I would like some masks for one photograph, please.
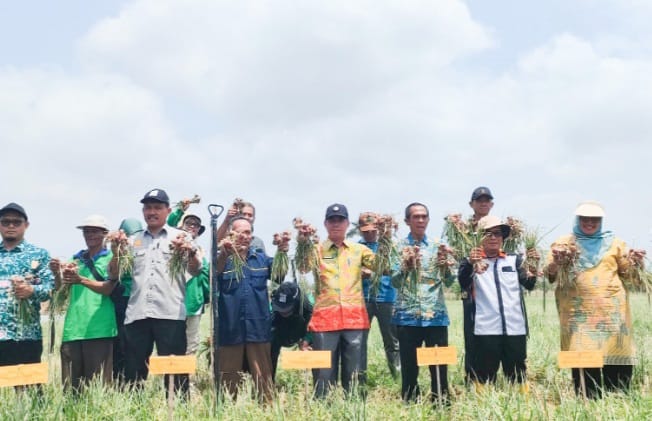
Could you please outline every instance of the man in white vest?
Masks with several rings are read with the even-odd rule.
[[[526,340],[528,332],[527,317],[521,287],[532,290],[536,282],[536,276],[529,277],[522,265],[522,255],[506,254],[502,249],[503,241],[510,235],[510,227],[497,217],[489,215],[479,219],[478,227],[484,233],[482,247],[473,248],[468,258],[463,260],[460,265],[458,276],[462,289],[466,289],[473,283],[474,299],[474,319],[473,344],[476,350],[471,361],[472,375],[478,389],[488,382],[495,383],[499,365],[502,364],[503,372],[509,381],[521,384],[521,392],[527,392],[526,375]]]

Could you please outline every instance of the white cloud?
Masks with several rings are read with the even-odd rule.
[[[5,169],[22,176],[4,191],[10,199],[26,204],[35,224],[29,230],[60,253],[82,245],[70,232],[78,220],[91,213],[106,213],[116,226],[122,217],[140,215],[139,197],[152,186],[165,188],[174,200],[198,192],[206,201],[227,205],[235,196],[251,200],[258,206],[257,233],[268,242],[273,232],[288,228],[292,217],[300,216],[320,227],[325,207],[335,201],[347,203],[353,218],[366,209],[400,214],[412,200],[427,202],[432,212],[432,233],[438,236],[443,213],[466,210],[471,190],[478,185],[490,185],[496,197],[496,214],[517,215],[545,228],[560,227],[552,236],[569,230],[575,204],[584,199],[603,200],[608,212],[608,226],[626,239],[642,235],[637,223],[650,213],[650,199],[641,194],[647,162],[652,155],[649,118],[652,56],[646,50],[604,48],[603,40],[634,37],[602,27],[593,38],[562,32],[522,54],[497,74],[483,70],[481,58],[501,49],[489,29],[476,22],[462,2],[214,2],[136,1],[126,6],[115,17],[101,19],[78,44],[81,74],[65,73],[57,67],[34,69],[0,68],[0,131],[14,149],[30,152],[25,160],[8,160]],[[477,59],[472,69],[466,59]]]

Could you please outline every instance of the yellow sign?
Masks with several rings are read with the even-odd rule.
[[[48,379],[48,368],[47,363],[34,363],[32,364],[24,364],[0,367],[0,387],[16,386],[47,383]]]
[[[170,356],[154,356],[150,357],[149,366],[149,372],[152,374],[190,374],[196,372],[196,357],[193,355],[182,356],[172,355]]]
[[[560,368],[599,368],[603,367],[604,363],[603,355],[602,351],[560,351],[558,355],[558,364]]]
[[[457,352],[455,347],[451,346],[447,346],[445,347],[421,347],[417,348],[417,362],[419,366],[436,365],[450,365],[457,364]]]
[[[324,368],[331,368],[331,351],[294,351],[284,350],[281,354],[281,368],[286,369],[301,369]]]

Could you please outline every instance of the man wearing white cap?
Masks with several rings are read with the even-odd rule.
[[[526,375],[526,340],[528,332],[528,326],[521,286],[532,291],[536,282],[536,275],[531,276],[522,265],[522,256],[505,253],[502,249],[503,241],[510,235],[510,227],[497,217],[489,215],[478,220],[478,227],[484,234],[481,247],[472,249],[468,258],[461,262],[458,275],[458,279],[462,288],[466,289],[473,283],[474,301],[473,316],[474,314],[473,343],[476,348],[471,362],[472,376],[478,388],[482,388],[486,382],[495,383],[499,365],[502,365],[503,371],[508,380],[520,384],[522,392],[527,392]]]
[[[65,389],[71,388],[76,392],[96,375],[101,375],[104,383],[110,383],[112,378],[113,352],[113,341],[117,333],[115,312],[113,303],[109,297],[116,283],[108,280],[107,267],[112,257],[112,252],[104,247],[104,239],[109,229],[106,219],[99,215],[90,215],[77,228],[82,231],[87,248],[76,253],[69,264],[65,264],[56,259],[51,260],[50,267],[54,274],[56,290],[64,289],[69,297],[69,302],[64,323],[61,350],[62,381]]]

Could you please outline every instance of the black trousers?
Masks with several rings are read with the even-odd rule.
[[[396,325],[392,324],[393,303],[389,303],[372,301],[366,301],[366,307],[370,325],[374,317],[377,318],[380,331],[383,342],[386,357],[390,373],[392,377],[397,378],[400,371],[399,343],[396,330]],[[363,343],[362,358],[362,372],[366,379],[367,363],[367,347],[369,331],[366,331]]]
[[[127,343],[126,366],[126,380],[135,385],[148,377],[148,361],[153,351],[154,344],[156,344],[157,352],[159,356],[176,355],[185,355],[186,349],[186,333],[185,320],[173,320],[146,318],[125,325]],[[189,392],[188,385],[188,375],[174,375],[174,388],[175,392],[181,391],[186,398]],[[168,378],[167,374],[164,379],[167,391]]]
[[[41,362],[41,356],[43,349],[42,340],[30,340],[16,341],[12,340],[6,341],[0,341],[0,366],[5,366],[22,364],[37,363]]]
[[[603,390],[611,392],[616,391],[625,391],[629,389],[631,382],[633,371],[633,365],[604,365],[603,368],[592,368],[584,369],[584,375],[587,397],[593,399],[600,398]],[[574,384],[574,388],[577,395],[581,395],[581,390],[580,369],[572,369],[572,375]]]
[[[470,293],[466,292],[467,297],[462,299],[463,311],[463,320],[464,346],[465,352],[464,357],[465,381],[472,379],[472,368],[474,345],[473,346],[474,330],[474,322],[473,318],[474,308],[474,304],[473,300],[470,296]]]
[[[518,335],[514,336],[502,335],[474,335],[473,342],[475,349],[473,353],[472,375],[475,380],[482,383],[495,382],[499,365],[502,365],[503,371],[507,379],[512,382],[523,383],[526,378],[526,335]]]
[[[126,335],[124,323],[126,309],[129,297],[122,296],[114,299],[114,304],[116,317],[116,321],[118,333],[114,339],[113,348],[113,379],[119,382],[124,381],[126,365]]]
[[[420,389],[418,383],[419,366],[417,364],[417,355],[416,351],[417,347],[421,347],[424,342],[427,347],[440,346],[448,346],[448,328],[445,326],[421,327],[407,326],[397,326],[397,330],[399,342],[399,352],[401,364],[402,392],[402,398],[406,401],[413,401],[417,400],[420,394]],[[431,377],[431,398],[434,402],[439,396],[437,392],[437,370],[439,370],[440,382],[442,397],[448,397],[447,365],[433,366],[429,366]]]
[[[365,378],[361,374],[361,362],[362,342],[368,329],[346,330],[323,332],[313,332],[313,348],[316,350],[327,350],[331,351],[331,368],[312,369],[315,388],[315,396],[319,398],[325,397],[328,393],[330,388],[333,388],[337,384],[338,374],[341,374],[341,378],[342,386],[347,393],[351,391],[353,385],[365,386],[364,382]],[[340,366],[341,361],[341,373],[339,372]]]

